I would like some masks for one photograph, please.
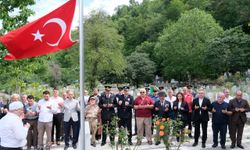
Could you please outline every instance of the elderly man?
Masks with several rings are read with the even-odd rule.
[[[227,88],[223,90],[223,92],[225,96],[224,102],[229,103],[230,100],[234,98],[231,96],[230,95],[229,88],[228,90]]]
[[[137,133],[139,137],[143,137],[144,127],[145,129],[146,137],[149,145],[152,145],[152,133],[151,129],[152,123],[152,115],[151,110],[152,110],[154,106],[154,102],[153,101],[150,97],[146,95],[146,90],[142,88],[141,90],[140,88],[140,96],[137,97],[134,102],[134,108],[136,111],[136,119],[137,129]],[[138,138],[137,145],[141,145],[141,140],[139,139]]]
[[[247,101],[248,100],[242,99],[242,93],[239,89],[236,93],[236,97],[229,102],[229,106],[232,111],[230,129],[230,136],[232,143],[230,148],[235,148],[236,140],[237,142],[237,147],[244,149],[241,142],[242,141],[242,137],[244,126],[247,120],[246,113],[247,112],[250,110],[249,105]],[[236,138],[237,135],[237,140]]]
[[[192,118],[194,122],[195,129],[194,134],[194,141],[193,146],[197,146],[198,144],[198,140],[200,136],[200,126],[202,126],[202,148],[204,148],[207,146],[205,145],[207,138],[207,127],[209,119],[208,111],[212,110],[211,109],[211,103],[209,99],[205,97],[205,90],[202,88],[200,88],[198,92],[198,97],[193,100],[192,108],[193,114]]]
[[[219,93],[217,97],[217,101],[216,101],[211,104],[212,112],[212,120],[213,138],[213,143],[212,147],[214,148],[218,146],[218,134],[220,131],[220,141],[221,147],[222,149],[226,149],[225,145],[226,139],[227,126],[229,122],[229,115],[233,114],[232,113],[230,110],[229,105],[228,103],[224,102],[225,97],[224,93]]]
[[[9,111],[0,121],[1,126],[0,127],[0,140],[1,138],[0,146],[0,150],[22,150],[22,147],[24,147],[26,143],[26,138],[28,131],[30,125],[27,123],[24,125],[23,126],[22,118],[24,114],[23,105],[22,103],[17,101],[18,102],[12,102],[9,106]]]

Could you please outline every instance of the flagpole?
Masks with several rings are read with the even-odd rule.
[[[80,61],[80,102],[81,100],[80,122],[81,126],[80,131],[79,146],[79,150],[85,150],[85,135],[85,119],[84,115],[85,111],[84,102],[84,98],[83,94],[84,90],[84,28],[83,16],[84,18],[83,11],[83,4],[84,0],[79,0],[79,8],[80,6],[79,15],[79,43]]]

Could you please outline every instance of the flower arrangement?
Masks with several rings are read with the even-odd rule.
[[[190,131],[184,128],[183,130],[182,126],[183,122],[178,118],[176,120],[172,120],[168,118],[156,118],[154,121],[155,124],[156,134],[154,137],[155,137],[155,141],[161,142],[160,141],[162,140],[166,148],[166,150],[170,150],[172,145],[172,141],[177,139],[178,140],[179,140],[177,147],[177,150],[179,150],[182,143],[183,144],[185,140],[185,135],[189,134],[190,132]]]

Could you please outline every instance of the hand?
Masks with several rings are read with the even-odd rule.
[[[239,108],[235,108],[235,111],[238,112],[241,110]]]
[[[174,107],[175,111],[177,108],[175,105]]]
[[[49,109],[52,109],[52,106],[51,105],[46,107]]]
[[[113,107],[113,104],[108,104],[109,109],[111,107]]]
[[[130,103],[126,101],[125,104],[125,106],[128,106],[129,104]]]
[[[64,107],[64,102],[60,102],[59,104],[58,102],[59,107]]]
[[[184,110],[183,106],[182,108],[181,106],[180,110]]]
[[[122,105],[122,101],[119,101],[118,104],[121,105]]]
[[[30,124],[28,123],[27,122],[24,126],[24,127],[29,129],[30,128]]]
[[[199,108],[200,107],[195,105],[195,108],[196,110],[199,109]]]
[[[155,111],[158,111],[160,109],[157,107],[155,107]]]
[[[107,104],[103,104],[103,107],[107,107]]]
[[[201,108],[204,110],[207,110],[207,106]]]
[[[222,112],[222,113],[226,114],[227,113],[227,109],[223,109]]]
[[[244,108],[240,108],[239,110],[240,112],[244,112],[246,110]]]
[[[216,111],[213,107],[212,109],[212,113],[215,113]]]
[[[170,110],[169,109],[168,107],[166,108],[165,109],[166,112]]]

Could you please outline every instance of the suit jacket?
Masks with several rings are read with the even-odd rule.
[[[159,100],[155,102],[154,107],[154,108],[155,115],[161,118],[161,117],[165,118],[169,118],[170,116],[169,112],[171,111],[171,106],[170,102],[169,102],[165,100],[164,101],[162,106],[160,100]],[[169,109],[166,113],[165,109],[167,108]],[[155,109],[156,108],[160,109],[157,111]]]
[[[241,123],[246,123],[247,119],[246,114],[246,112],[250,111],[249,105],[247,101],[248,100],[242,99],[238,102],[239,101],[235,98],[231,100],[230,99],[229,106],[232,112],[231,119],[232,122],[236,122],[240,120],[243,122]],[[243,112],[237,112],[236,113],[235,108],[243,108],[246,110]]]
[[[120,100],[121,102],[122,100],[122,104],[121,105],[117,104],[118,113],[118,117],[121,118],[131,118],[132,120],[132,111],[134,100],[133,96],[129,95],[128,96],[122,95],[121,94],[119,98],[117,97],[116,97],[118,104]],[[125,102],[128,102],[129,104],[127,107],[125,104]]]
[[[78,119],[78,111],[80,111],[80,106],[78,101],[74,99],[72,100],[68,100],[68,99],[64,101],[64,106],[63,110],[64,114],[64,121],[67,122],[70,120],[71,117],[74,122],[78,121],[79,117]]]
[[[182,102],[179,108],[179,103],[176,99],[176,101],[174,101],[173,105],[174,115],[175,113],[175,118],[181,118],[182,121],[187,121],[188,119],[188,114],[189,110],[187,102]],[[179,109],[182,108],[181,107],[185,109],[183,110]],[[176,110],[175,108],[176,106]]]
[[[192,120],[195,121],[201,120],[202,121],[209,121],[209,116],[208,111],[211,111],[211,103],[209,99],[205,97],[204,96],[203,101],[201,106],[200,108],[199,102],[199,98],[195,98],[193,101],[192,108],[193,112],[192,116]],[[204,110],[201,108],[206,106],[207,108],[208,109]],[[199,106],[199,107],[196,111],[195,106]]]

